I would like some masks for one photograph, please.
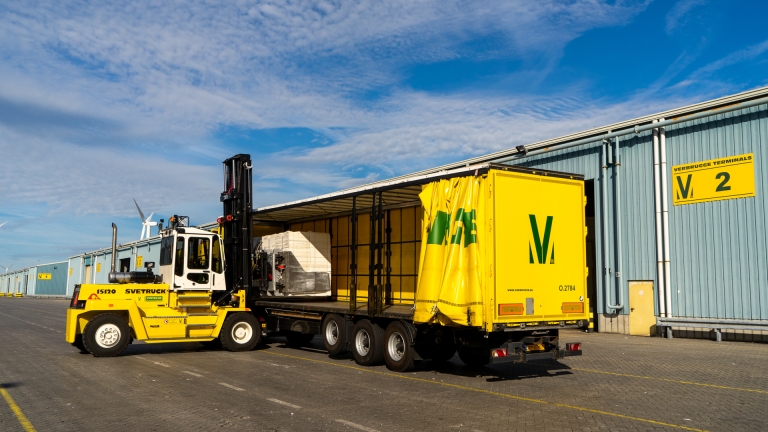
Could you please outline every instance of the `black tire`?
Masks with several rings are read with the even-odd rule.
[[[356,323],[353,330],[353,337],[351,342],[353,355],[357,363],[364,366],[369,366],[381,364],[384,359],[384,332],[379,325],[364,318]]]
[[[430,333],[430,343],[431,347],[429,355],[432,361],[439,362],[445,362],[453,358],[456,353],[456,346],[453,332],[450,328],[441,327]]]
[[[290,331],[285,334],[288,345],[299,347],[308,345],[314,338],[315,334],[307,333],[303,333]]]
[[[84,329],[82,338],[83,346],[86,350],[96,357],[113,357],[121,354],[130,342],[131,336],[129,327],[125,320],[119,315],[112,313],[103,313],[95,317],[88,322]]]
[[[217,350],[221,349],[222,348],[221,339],[217,338],[210,341],[200,342],[206,349]]]
[[[459,348],[458,353],[460,358],[464,364],[470,367],[482,367],[487,365],[490,361],[490,355],[489,350],[484,354],[480,353],[468,348]]]
[[[85,347],[85,346],[83,342],[83,334],[79,334],[75,336],[75,341],[71,345],[79,349],[81,353],[88,353],[88,351]]]
[[[321,336],[322,335],[324,346],[330,355],[337,355],[347,351],[347,346],[345,326],[345,321],[342,316],[335,314],[328,314],[323,321]]]
[[[386,364],[389,369],[397,372],[405,372],[413,370],[415,367],[414,351],[412,333],[401,321],[395,321],[390,323],[385,332],[383,341],[384,347],[384,359]]]
[[[249,313],[240,312],[229,315],[225,320],[219,335],[219,339],[223,348],[229,351],[238,352],[252,350],[259,342],[261,338],[261,328],[258,319]]]

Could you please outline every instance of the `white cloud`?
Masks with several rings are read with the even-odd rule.
[[[679,0],[666,15],[666,25],[665,29],[667,34],[672,34],[674,30],[682,25],[684,25],[687,20],[687,14],[696,7],[705,4],[707,0]]]

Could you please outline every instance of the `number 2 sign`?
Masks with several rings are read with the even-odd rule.
[[[746,154],[680,165],[672,166],[672,178],[673,200],[674,205],[679,205],[699,203],[710,201],[750,197],[755,196],[754,173],[754,154]]]

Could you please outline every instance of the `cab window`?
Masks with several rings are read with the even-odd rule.
[[[209,265],[210,238],[195,237],[191,237],[188,242],[187,265],[188,269],[195,270],[208,269]]]
[[[212,262],[212,270],[217,273],[223,273],[223,265],[222,258],[220,241],[218,236],[214,236],[213,239]]]
[[[173,242],[174,238],[169,236],[170,237],[165,237],[161,240],[160,259],[160,266],[168,265],[172,264],[173,258]]]
[[[184,237],[178,237],[176,242],[175,259],[175,275],[179,276],[183,276],[184,272]]]

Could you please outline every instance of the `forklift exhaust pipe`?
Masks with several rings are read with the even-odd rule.
[[[116,248],[117,228],[116,224],[112,223],[112,254],[111,269],[108,278],[110,283],[116,283],[116,274],[117,250]]]
[[[132,282],[137,283],[162,283],[162,275],[154,275],[150,266],[147,266],[147,272],[116,272],[117,256],[117,245],[116,241],[117,235],[117,226],[112,222],[113,235],[112,233],[112,255],[111,270],[108,276],[109,283],[128,283]]]

